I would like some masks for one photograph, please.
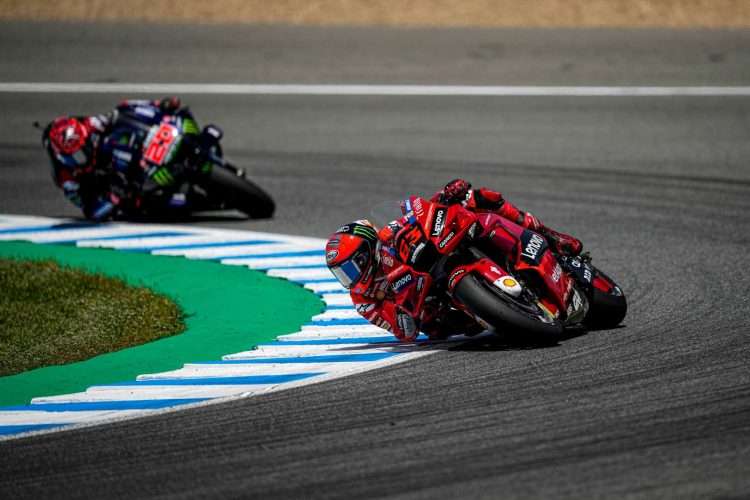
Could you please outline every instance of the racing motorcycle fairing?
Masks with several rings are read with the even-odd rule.
[[[429,273],[417,271],[406,265],[400,265],[395,268],[387,275],[386,282],[390,284],[389,289],[386,293],[392,296],[395,303],[401,308],[405,310],[413,316],[418,316],[423,309],[424,304],[431,289],[433,284],[433,278]]]
[[[432,202],[420,197],[413,196],[404,202],[405,215],[411,223],[419,224],[423,233],[430,241],[440,254],[450,254],[456,249],[467,235],[473,236],[478,227],[476,215],[458,204],[447,206]]]
[[[528,275],[529,271],[535,273],[541,280],[557,309],[566,312],[573,288],[573,281],[569,275],[563,271],[562,267],[554,255],[545,239],[539,234],[530,230],[524,230],[519,240],[517,258],[515,264],[515,270],[520,274]]]
[[[534,318],[531,323],[515,322],[516,326],[543,331],[582,324],[589,316],[591,288],[612,291],[616,285],[605,276],[597,277],[599,273],[582,257],[557,256],[542,235],[493,214],[474,214],[458,204],[447,206],[414,196],[402,202],[403,226],[396,237],[398,249],[393,251],[393,256],[399,256],[404,264],[397,264],[388,274],[389,289],[387,293],[402,308],[421,320],[439,315],[441,306],[460,310],[482,325],[489,324],[492,312],[477,313],[480,301],[492,301],[493,292],[499,299],[493,324],[503,324],[522,316]],[[418,259],[410,259],[417,254],[429,256],[430,265],[414,267]],[[470,275],[472,281],[461,284]]]
[[[594,277],[592,281],[593,286],[600,291],[605,293],[617,296],[622,296],[623,294],[619,286],[617,285],[606,276],[605,276],[600,272],[594,272]]]
[[[448,292],[452,293],[455,288],[462,279],[471,274],[480,277],[489,283],[512,296],[518,296],[521,292],[521,287],[517,280],[495,262],[488,258],[481,258],[473,262],[457,266],[450,271],[448,279]]]
[[[162,122],[161,124],[152,126],[144,142],[141,164],[145,170],[149,164],[157,167],[167,164],[172,161],[178,149],[182,139],[182,134],[178,127],[166,122]]]

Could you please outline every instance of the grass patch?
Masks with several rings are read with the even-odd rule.
[[[10,375],[45,366],[66,364],[180,333],[185,329],[182,312],[173,301],[146,288],[132,287],[120,280],[67,267],[62,267],[53,261],[24,261],[0,259],[0,376]]]

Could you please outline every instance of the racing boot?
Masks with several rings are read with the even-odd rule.
[[[530,229],[539,233],[546,238],[553,250],[557,253],[562,255],[573,256],[579,255],[583,249],[583,245],[581,241],[574,237],[563,233],[558,232],[544,225],[533,215],[527,212],[525,213],[521,212],[522,222],[523,227]]]
[[[539,232],[544,236],[556,252],[562,255],[571,256],[576,256],[581,253],[583,246],[581,241],[569,235],[555,231],[544,226],[543,225]]]

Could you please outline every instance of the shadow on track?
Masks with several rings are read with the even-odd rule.
[[[590,328],[586,329],[580,328],[571,328],[566,330],[561,337],[551,340],[525,337],[523,333],[509,334],[493,334],[489,333],[466,340],[455,346],[449,349],[453,351],[509,351],[543,349],[559,347],[561,342],[584,336],[590,333],[608,330],[617,330],[625,328],[625,325],[620,325],[614,328]]]

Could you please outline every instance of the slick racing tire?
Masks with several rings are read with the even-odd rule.
[[[216,165],[212,170],[205,184],[208,191],[215,197],[220,198],[230,207],[241,211],[252,218],[269,218],[274,214],[275,204],[273,200],[265,191],[249,180],[239,171],[235,171]]]
[[[520,334],[524,336],[530,335],[540,340],[553,341],[561,337],[563,330],[563,326],[558,320],[550,318],[535,304],[514,298],[496,289],[490,284],[471,275],[462,279],[456,286],[454,290],[454,297],[459,301],[472,313],[501,333]]]
[[[627,302],[625,297],[621,290],[612,279],[594,267],[594,283],[606,283],[602,288],[609,288],[605,291],[594,285],[589,296],[589,309],[587,314],[583,321],[584,325],[592,329],[602,329],[613,328],[619,325],[625,317],[627,312]]]

